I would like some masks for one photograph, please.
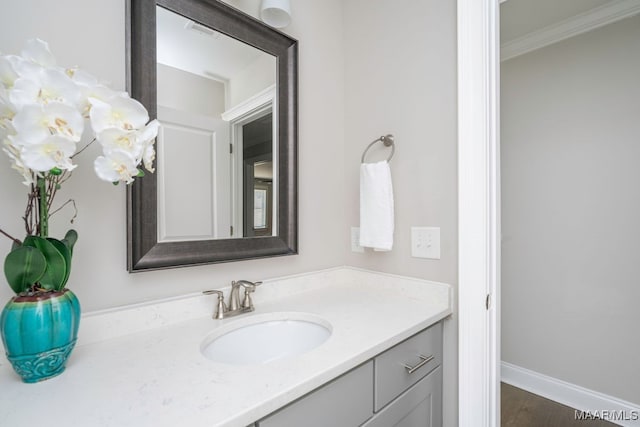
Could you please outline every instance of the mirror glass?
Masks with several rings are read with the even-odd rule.
[[[298,42],[219,0],[127,0],[127,33],[128,87],[132,96],[146,107],[151,118],[158,118],[162,125],[157,141],[156,171],[139,178],[127,188],[127,268],[131,272],[297,254],[298,250],[297,200],[298,84]]]
[[[273,153],[277,153],[277,130],[272,116],[277,100],[276,75],[277,57],[157,5],[156,9],[157,89],[157,116],[163,126],[157,138],[158,220],[158,242],[273,236],[277,234],[277,217],[275,159]]]

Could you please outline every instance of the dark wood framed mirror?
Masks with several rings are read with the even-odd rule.
[[[297,41],[224,3],[213,0],[127,0],[127,83],[130,94],[147,108],[151,119],[158,118],[167,130],[159,133],[156,163],[158,170],[136,180],[127,190],[127,235],[128,271],[133,272],[286,255],[297,254],[297,162],[298,50]],[[226,86],[225,112],[215,115],[215,122],[229,121],[227,130],[205,134],[199,146],[211,153],[210,171],[198,161],[204,157],[190,147],[196,147],[181,130],[184,126],[172,126],[163,120],[163,107],[158,102],[159,96],[169,88],[179,97],[209,101],[209,95],[182,90],[173,83],[160,82],[159,73],[182,72],[159,62],[160,15],[166,15],[171,19],[184,19],[187,26],[215,39],[227,39],[254,50],[259,55],[267,56],[273,65],[273,85],[237,106],[228,101],[230,89]],[[272,124],[272,135],[265,144],[273,150],[268,153],[258,151],[258,143],[245,142],[244,151],[233,145],[245,125],[247,135],[260,126],[247,127],[252,116]],[[204,223],[210,230],[193,232],[185,231],[203,211],[213,205],[210,222],[207,218]],[[168,158],[180,157],[170,153],[183,153],[183,164],[192,169],[176,174],[164,169]],[[203,171],[215,183],[228,179],[232,184],[230,190],[217,188],[206,179],[191,174]],[[205,70],[202,76],[224,81],[218,73]],[[255,176],[256,185],[252,186],[241,180]],[[206,48],[200,51],[200,57],[216,54]],[[206,191],[193,187],[194,182],[205,183]],[[234,161],[233,155],[240,156],[243,151],[252,153]],[[216,153],[231,152],[229,160]],[[266,164],[273,173],[262,174]],[[175,54],[161,53],[163,57],[174,58]],[[253,188],[255,195],[241,194]],[[191,46],[178,46],[179,53]],[[171,35],[170,40],[178,42],[179,38]],[[179,218],[168,225],[168,218]],[[264,80],[252,77],[249,82]],[[215,149],[206,141],[214,141]],[[248,158],[259,160],[250,164]]]

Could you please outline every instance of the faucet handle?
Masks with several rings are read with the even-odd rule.
[[[224,315],[227,311],[227,308],[224,302],[224,292],[217,290],[207,290],[202,293],[206,295],[214,294],[218,294],[218,299],[216,309],[212,317],[215,319],[223,319]]]
[[[245,288],[244,297],[241,306],[242,309],[246,311],[253,311],[254,309],[253,302],[250,294],[254,292],[256,287],[262,284],[262,281],[252,282],[247,281],[243,281],[239,283]]]
[[[262,284],[262,281],[253,282],[242,280],[237,282],[236,283],[243,286],[246,290],[251,289],[254,291],[256,286],[258,286]]]
[[[255,292],[255,285],[251,286],[246,286],[245,289],[244,297],[241,305],[242,309],[248,311],[253,311],[254,309],[253,302],[250,295],[251,293]]]

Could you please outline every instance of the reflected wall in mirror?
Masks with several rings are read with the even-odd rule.
[[[277,151],[272,115],[274,109],[276,81],[276,57],[197,23],[158,5],[156,9],[157,83],[158,118],[163,125],[158,137],[158,241],[201,240],[275,235],[276,227],[269,226],[277,216],[275,209],[273,186],[273,153]],[[253,202],[257,193],[261,204]],[[258,176],[253,172],[259,163]]]
[[[163,125],[157,140],[157,171],[140,179],[128,190],[128,271],[136,271],[297,253],[297,41],[220,2],[209,0],[129,0],[128,39],[130,56],[129,79],[130,90]]]

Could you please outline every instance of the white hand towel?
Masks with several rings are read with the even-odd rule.
[[[377,250],[387,251],[392,249],[394,228],[394,204],[391,175],[387,160],[374,163],[362,163],[360,169],[360,246],[373,248]]]

